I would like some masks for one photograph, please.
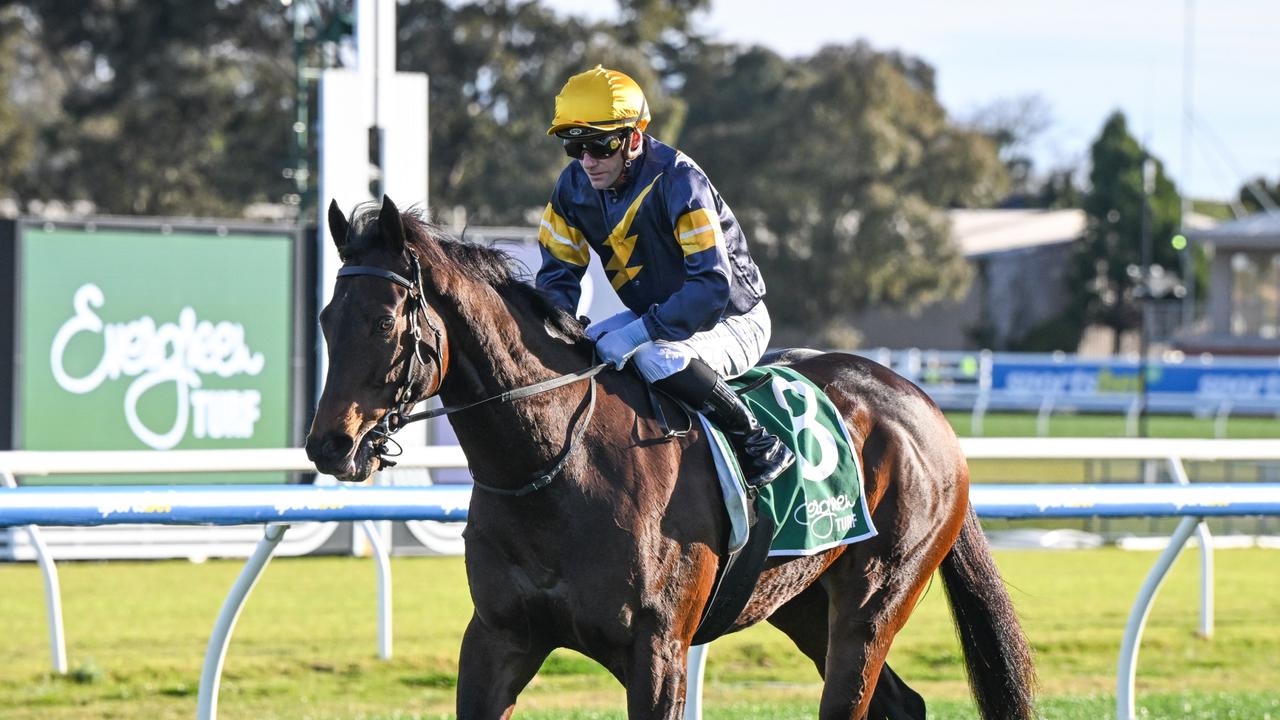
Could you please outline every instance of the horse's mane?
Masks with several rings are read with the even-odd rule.
[[[414,207],[401,212],[407,240],[417,252],[422,263],[429,266],[445,265],[468,278],[489,284],[502,296],[518,306],[531,309],[539,319],[551,323],[555,330],[576,342],[586,340],[582,326],[574,317],[554,303],[548,295],[533,285],[527,268],[502,249],[457,239],[427,219],[420,208]],[[378,231],[379,205],[371,203],[356,208],[351,221],[353,239],[367,246],[373,242],[373,237]]]

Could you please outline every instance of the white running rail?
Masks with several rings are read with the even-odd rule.
[[[265,486],[201,487],[21,488],[0,491],[0,526],[28,525],[44,574],[55,672],[67,671],[56,570],[38,538],[37,525],[139,523],[268,523],[262,540],[227,597],[212,634],[202,674],[197,718],[215,719],[220,672],[236,617],[290,522],[346,520],[364,521],[422,519],[463,521],[470,489],[465,486],[439,486],[422,488]],[[1211,540],[1199,519],[1205,516],[1280,514],[1280,484],[1262,483],[1186,487],[1185,460],[1280,460],[1280,440],[1187,440],[1067,438],[965,438],[960,442],[969,459],[1153,459],[1166,461],[1178,485],[1114,486],[973,486],[972,501],[980,516],[1013,518],[1160,515],[1184,518],[1145,582],[1132,609],[1122,646],[1117,678],[1117,719],[1135,718],[1133,690],[1137,653],[1145,620],[1164,576],[1193,530],[1202,533],[1202,633],[1211,634],[1212,598]],[[265,450],[134,452],[0,452],[0,477],[12,489],[16,476],[90,473],[304,471],[313,469],[301,449]],[[365,526],[379,564],[379,656],[391,657],[390,570],[385,546],[369,521]],[[465,468],[465,457],[458,447],[406,448],[400,467]],[[690,658],[688,718],[699,718],[704,648],[697,648]]]

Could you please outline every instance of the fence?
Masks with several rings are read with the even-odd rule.
[[[144,472],[262,470],[304,470],[310,467],[300,450],[61,453],[29,452],[0,453],[0,475],[12,489],[0,492],[0,526],[27,525],[45,577],[52,654],[57,672],[66,670],[56,569],[39,539],[38,525],[95,525],[125,523],[202,524],[267,523],[263,537],[226,598],[213,628],[202,671],[196,717],[215,719],[222,666],[239,611],[291,522],[358,520],[371,541],[379,570],[379,652],[383,658],[391,656],[390,571],[386,548],[372,522],[378,520],[464,520],[470,492],[464,485],[405,488],[369,487],[245,486],[54,487],[16,488],[14,476],[98,472]],[[1259,514],[1280,515],[1280,483],[1188,485],[1182,460],[1247,459],[1280,459],[1280,443],[1269,441],[1185,441],[1098,439],[987,439],[963,440],[969,458],[1165,459],[1178,485],[973,486],[970,498],[980,516],[1010,518],[1121,516],[1158,516],[1183,518],[1168,545],[1151,570],[1134,603],[1125,632],[1117,672],[1117,718],[1134,718],[1133,688],[1141,634],[1154,597],[1169,568],[1192,532],[1201,532],[1202,634],[1212,634],[1212,541],[1200,520],[1204,517]],[[408,448],[401,466],[427,468],[460,467],[465,462],[458,448]],[[695,648],[690,657],[688,718],[699,718],[705,648]]]
[[[1088,359],[1065,353],[1012,353],[904,350],[892,351],[881,347],[864,354],[920,385],[944,410],[971,412],[973,434],[981,435],[985,414],[999,411],[1037,414],[1039,435],[1046,435],[1050,416],[1056,413],[1100,413],[1125,415],[1128,436],[1137,436],[1139,414],[1189,415],[1215,419],[1215,435],[1223,438],[1230,416],[1280,416],[1280,362],[1274,359],[1201,356],[1189,358],[1176,355],[1144,365],[1135,358]],[[1139,384],[1139,374],[1146,371],[1146,384]]]

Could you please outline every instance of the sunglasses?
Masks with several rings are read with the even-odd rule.
[[[600,135],[585,139],[562,139],[565,151],[568,156],[575,159],[581,160],[585,152],[596,159],[602,160],[610,158],[625,146],[624,134],[619,133]]]

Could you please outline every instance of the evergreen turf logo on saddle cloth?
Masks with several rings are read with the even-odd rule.
[[[833,403],[817,386],[790,368],[768,366],[754,369],[730,382],[739,388],[760,384],[742,397],[760,421],[770,432],[779,436],[797,455],[797,462],[775,481],[761,490],[756,511],[773,516],[776,529],[769,555],[806,555],[875,536],[876,532],[864,504],[862,471],[847,431]],[[713,433],[725,457],[733,457],[726,440],[717,430]],[[729,463],[740,480],[741,474],[736,462]]]

